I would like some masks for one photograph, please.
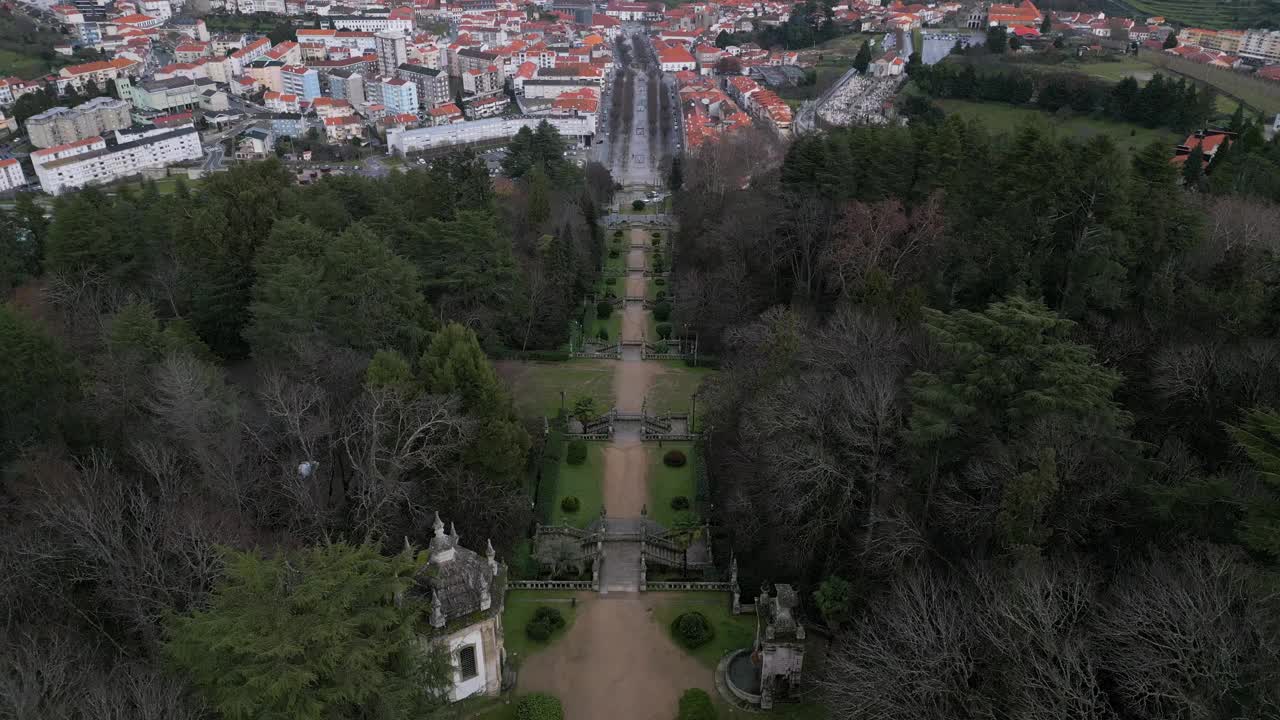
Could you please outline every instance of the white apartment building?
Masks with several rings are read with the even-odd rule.
[[[115,132],[116,143],[109,146],[101,136],[32,153],[32,161],[42,189],[48,194],[57,195],[68,190],[106,183],[140,173],[143,169],[163,167],[176,163],[201,158],[203,153],[197,130],[190,124],[176,128],[151,130],[135,133]]]
[[[1241,39],[1238,54],[1242,57],[1259,60],[1267,64],[1280,63],[1280,30],[1272,30],[1252,29],[1246,31]]]
[[[387,134],[387,145],[389,153],[409,154],[437,148],[460,146],[513,137],[523,127],[535,130],[540,121],[546,121],[558,130],[564,138],[580,138],[593,134],[594,123],[583,117],[496,117],[491,118],[418,129],[388,129]]]
[[[11,191],[26,185],[27,180],[17,159],[10,159],[0,160],[0,192],[4,192]]]
[[[407,41],[404,33],[398,30],[386,30],[375,33],[375,44],[380,74],[389,77],[394,76],[397,69],[407,62]]]

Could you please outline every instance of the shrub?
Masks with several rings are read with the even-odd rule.
[[[609,334],[606,328],[601,327],[597,333],[597,339],[604,341],[609,341]]]
[[[544,643],[548,641],[552,632],[550,625],[544,622],[532,620],[525,627],[526,634],[530,639],[540,643]]]
[[[661,302],[665,300],[667,296],[666,290],[656,290],[655,297],[657,302]]]
[[[605,286],[615,286],[617,282],[617,277],[608,277],[604,279]]]
[[[620,239],[623,235],[623,231],[621,230],[615,230],[613,234],[614,239],[615,238],[619,238]]]
[[[608,255],[610,259],[619,258],[620,254],[619,250],[615,249],[610,249]]]
[[[562,499],[560,505],[563,512],[568,513],[576,513],[580,507],[580,500],[575,496],[567,496]]]
[[[687,462],[687,456],[682,450],[673,449],[664,454],[663,459],[664,464],[669,467],[676,468],[683,467]]]
[[[587,453],[587,447],[586,442],[580,439],[573,439],[568,444],[566,456],[566,462],[571,465],[579,465],[586,461]]]
[[[659,322],[665,322],[669,320],[672,309],[670,303],[665,301],[656,304],[653,309],[653,315],[655,320]]]
[[[672,630],[677,639],[687,648],[694,649],[706,644],[714,637],[714,628],[702,612],[692,611],[681,614],[676,618],[672,625]]]
[[[673,510],[680,511],[689,509],[690,502],[687,496],[675,496],[670,500],[670,505]]]
[[[710,696],[703,690],[695,688],[684,691],[679,700],[677,720],[718,720],[718,716]]]
[[[658,286],[664,286],[666,283],[666,279],[661,277],[655,279],[655,284]]]
[[[670,323],[660,323],[656,325],[656,331],[659,338],[663,340],[666,340],[670,338],[672,333],[672,327]]]
[[[665,354],[669,352],[670,348],[667,342],[663,340],[661,340],[654,344],[654,349],[656,353],[661,354]]]
[[[558,630],[563,628],[566,623],[560,610],[556,608],[547,606],[539,606],[535,611],[533,621],[547,623],[552,630]]]
[[[645,209],[646,205],[645,201],[637,199],[638,200],[633,201],[632,206],[633,210],[637,211],[641,211]]]
[[[564,720],[563,708],[560,701],[555,697],[545,693],[532,693],[521,698],[517,703],[515,716],[516,720]]]
[[[599,301],[596,310],[598,319],[608,319],[611,315],[613,311],[613,304],[607,301]]]
[[[659,239],[662,237],[661,236],[660,232],[651,232],[651,237],[654,239]]]

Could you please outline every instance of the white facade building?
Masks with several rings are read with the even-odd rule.
[[[0,191],[8,192],[23,186],[28,182],[17,159],[10,158],[11,159],[0,160]]]
[[[396,30],[379,31],[374,35],[380,74],[387,77],[394,76],[398,68],[407,61],[407,41],[403,32]]]
[[[176,128],[151,130],[135,133],[115,132],[116,143],[109,147],[102,137],[89,138],[80,142],[39,151],[32,154],[32,162],[43,190],[54,196],[67,190],[106,183],[140,173],[144,169],[164,167],[173,164],[202,157],[203,152],[197,131],[191,124]]]
[[[544,120],[557,129],[562,136],[578,138],[592,135],[593,123],[584,118],[526,117],[515,117],[492,118],[425,128],[401,130],[388,130],[387,137],[388,151],[405,155],[440,148],[464,145],[513,137],[522,127],[529,127],[532,131]]]

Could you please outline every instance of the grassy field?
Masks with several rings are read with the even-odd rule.
[[[587,460],[581,465],[571,465],[562,458],[558,484],[555,490],[555,500],[551,515],[551,524],[584,527],[599,517],[602,500],[602,484],[604,461],[603,454],[605,443],[587,441]],[[561,507],[561,500],[569,496],[576,496],[580,503],[578,512],[566,514]]]
[[[989,130],[996,133],[1014,131],[1028,122],[1042,123],[1059,134],[1084,140],[1099,134],[1109,135],[1119,148],[1127,152],[1135,152],[1154,141],[1172,145],[1181,139],[1180,135],[1169,130],[1149,129],[1134,125],[1082,116],[1062,118],[1037,109],[1017,107],[1001,103],[987,103],[946,99],[935,101],[947,114],[956,113],[979,121]]]
[[[692,507],[695,495],[695,483],[693,457],[695,449],[692,443],[684,442],[666,442],[660,447],[651,443],[646,446],[649,462],[649,517],[666,527],[672,528],[680,515],[687,514],[692,511],[676,511],[671,506],[671,500],[678,496],[687,497]],[[679,468],[668,467],[662,462],[663,455],[672,450],[679,450],[685,453],[688,460],[684,466]]]
[[[504,361],[497,363],[499,373],[509,385],[518,411],[524,417],[554,416],[561,406],[560,391],[565,391],[565,407],[570,408],[577,398],[585,396],[593,398],[602,411],[612,406],[614,401],[613,386],[615,367],[608,360],[570,360],[563,362],[530,362]]]
[[[727,594],[719,593],[672,593],[663,597],[661,602],[655,609],[653,617],[663,631],[671,635],[671,623],[681,614],[692,611],[702,612],[714,628],[715,634],[712,640],[698,648],[686,651],[707,667],[714,669],[723,655],[733,650],[750,647],[754,639],[756,624],[755,614],[732,616]],[[681,647],[679,640],[672,635],[672,639]]]
[[[565,635],[574,622],[576,611],[570,593],[551,591],[525,590],[513,590],[507,593],[503,613],[504,643],[508,656],[522,663],[538,652],[551,646]],[[542,643],[530,639],[525,631],[525,627],[532,619],[537,608],[543,605],[559,609],[566,621],[565,627],[553,633],[548,642]]]
[[[686,366],[682,360],[661,361],[667,366],[667,371],[657,379],[649,395],[649,406],[660,413],[681,412],[691,412],[691,397],[699,388],[704,380],[716,371],[707,368]]]

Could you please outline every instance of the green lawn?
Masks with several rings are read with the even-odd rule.
[[[606,443],[587,441],[588,452],[586,461],[580,465],[570,465],[562,458],[561,463],[560,474],[551,515],[551,524],[584,527],[599,517],[602,500],[603,453]],[[568,496],[576,496],[580,502],[579,510],[574,513],[565,513],[561,507],[561,500]],[[568,444],[569,440],[566,444],[566,456]]]
[[[1217,29],[1254,27],[1264,19],[1275,19],[1269,13],[1265,0],[1124,0],[1123,5],[1128,5],[1136,11],[1135,15],[1162,16],[1168,20],[1190,25]]]
[[[664,593],[660,604],[655,608],[654,617],[662,632],[668,633],[676,644],[709,668],[714,669],[723,655],[730,651],[751,646],[754,640],[756,621],[755,614],[732,615],[727,593]],[[685,648],[671,633],[671,625],[675,618],[687,611],[697,611],[705,615],[715,629],[715,635],[712,640],[698,648],[691,650]]]
[[[677,511],[671,507],[671,500],[678,496],[687,497],[692,507],[696,493],[693,457],[695,450],[692,442],[664,442],[661,447],[650,442],[646,447],[649,460],[649,516],[655,521],[667,528],[672,528],[679,515],[688,516],[693,510]],[[684,466],[679,468],[668,467],[662,462],[663,455],[672,450],[679,450],[685,453],[688,460]]]
[[[716,371],[708,368],[686,366],[682,360],[662,361],[666,367],[666,371],[655,380],[654,386],[650,392],[650,404],[659,413],[696,411],[692,406],[691,398],[707,377]]]
[[[1149,129],[1134,125],[1084,116],[1074,116],[1063,119],[1040,110],[1003,104],[944,99],[935,101],[947,114],[956,113],[979,120],[991,132],[1012,132],[1028,122],[1041,122],[1057,132],[1083,140],[1099,134],[1109,135],[1119,148],[1126,152],[1136,152],[1152,142],[1160,142],[1171,146],[1181,139],[1180,135],[1167,130]]]
[[[564,391],[566,408],[570,408],[577,398],[585,396],[593,398],[601,412],[614,405],[613,385],[615,368],[608,360],[570,360],[562,362],[499,361],[496,365],[499,373],[511,389],[518,413],[526,417],[555,416],[560,408],[560,392]]]
[[[503,613],[504,642],[508,657],[515,658],[517,662],[523,662],[540,651],[549,647],[565,635],[575,620],[576,610],[572,602],[572,594],[558,591],[512,590],[507,593]],[[537,608],[543,605],[559,609],[566,621],[565,627],[555,632],[546,643],[540,643],[529,638],[524,628],[533,617]]]

